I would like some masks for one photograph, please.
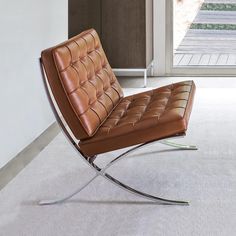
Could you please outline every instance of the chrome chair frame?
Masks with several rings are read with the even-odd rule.
[[[89,157],[85,156],[81,151],[79,146],[73,138],[66,126],[64,124],[59,114],[57,104],[52,100],[53,95],[51,95],[51,90],[47,80],[47,78],[43,64],[41,58],[39,59],[40,67],[41,71],[47,96],[54,115],[60,127],[70,143],[75,149],[81,158],[95,171],[95,175],[88,181],[82,186],[77,189],[72,193],[65,197],[59,199],[51,200],[45,200],[38,203],[40,205],[50,205],[62,203],[66,201],[74,196],[80,192],[92,182],[99,176],[103,177],[115,185],[129,192],[138,196],[152,201],[158,204],[175,205],[189,205],[189,202],[185,201],[175,200],[171,200],[158,197],[142,192],[131,187],[121,182],[107,173],[106,174],[107,169],[125,157],[129,154],[141,148],[154,143],[154,142],[158,142],[162,144],[184,150],[197,150],[197,147],[192,145],[187,145],[177,144],[168,140],[171,139],[185,136],[185,133],[159,140],[144,143],[134,147],[123,153],[108,163],[105,167],[101,168],[97,166],[94,162],[97,156]]]

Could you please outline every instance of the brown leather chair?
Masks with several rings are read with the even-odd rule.
[[[180,204],[185,205],[189,203],[182,201],[177,201],[160,198],[138,191],[122,183],[110,175],[106,173],[106,170],[117,161],[131,152],[140,148],[151,142],[158,141],[164,144],[182,149],[195,150],[196,146],[191,146],[176,144],[169,141],[166,139],[184,135],[187,129],[189,119],[192,107],[195,90],[195,86],[193,81],[187,81],[174,84],[130,96],[124,97],[122,89],[117,80],[110,66],[103,50],[98,36],[95,30],[91,29],[76,36],[61,44],[43,51],[40,60],[47,93],[57,120],[66,134],[70,141],[83,158],[95,171],[96,175],[83,186],[69,196],[62,199],[50,201],[40,201],[41,205],[58,203],[69,199],[80,191],[98,176],[102,176],[124,189],[143,197],[160,203],[169,204]],[[130,149],[116,158],[102,169],[95,164],[95,158],[99,154],[127,147],[134,145],[139,145]],[[65,126],[61,119],[61,114],[66,122]]]

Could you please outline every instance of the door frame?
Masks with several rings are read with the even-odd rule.
[[[158,0],[154,2],[154,61],[155,59],[154,68],[154,74],[157,76],[215,76],[236,76],[236,67],[230,66],[182,66],[174,67],[173,64],[173,0],[167,0],[169,1],[162,0]]]

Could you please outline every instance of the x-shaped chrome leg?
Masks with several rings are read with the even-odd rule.
[[[92,182],[99,176],[101,176],[108,180],[112,183],[121,188],[131,193],[143,198],[150,200],[159,204],[178,205],[189,205],[188,201],[171,200],[157,197],[135,189],[121,182],[105,172],[105,171],[117,162],[132,152],[136,151],[136,150],[146,146],[148,144],[150,144],[154,142],[149,142],[137,146],[128,150],[117,157],[110,162],[103,168],[102,169],[93,163],[89,163],[86,159],[86,163],[90,165],[96,172],[96,175],[93,177],[82,186],[77,189],[77,190],[65,197],[60,199],[52,200],[41,201],[40,200],[39,205],[50,205],[62,203],[71,198],[75,195],[82,191],[82,190]],[[176,144],[178,143],[171,142],[167,140],[155,141],[169,146],[171,146],[179,149],[188,150],[197,150],[197,146],[188,145]]]

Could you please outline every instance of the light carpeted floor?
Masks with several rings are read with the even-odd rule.
[[[95,235],[102,236],[142,236],[230,236],[235,235],[236,229],[236,109],[236,89],[198,89],[186,139],[180,139],[176,141],[195,144],[199,147],[199,151],[175,151],[160,144],[149,146],[128,157],[109,170],[109,172],[122,181],[136,188],[161,197],[191,201],[191,206],[170,206],[156,205],[125,192],[100,177],[66,204],[40,207],[35,203],[41,199],[51,199],[71,192],[94,174],[75,153],[62,134],[57,137],[9,184],[0,193],[0,236],[91,236]],[[96,162],[103,165],[122,151],[99,156]],[[139,91],[130,89],[129,93]]]

